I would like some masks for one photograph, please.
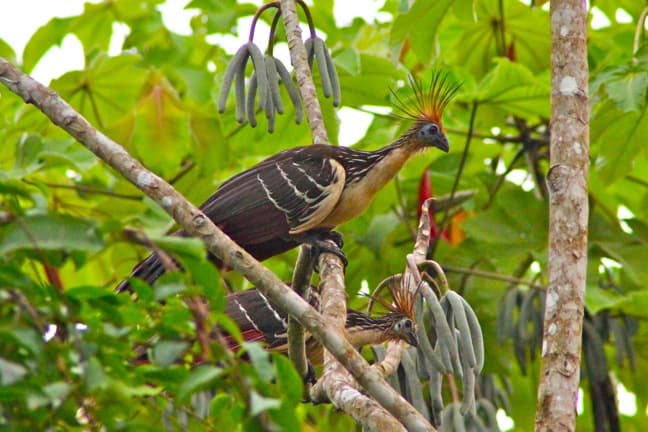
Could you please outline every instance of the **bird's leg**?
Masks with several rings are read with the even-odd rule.
[[[317,272],[317,263],[320,254],[325,252],[334,254],[340,258],[343,263],[345,270],[348,263],[347,259],[341,248],[342,248],[344,243],[342,235],[338,232],[324,229],[315,229],[302,234],[304,235],[303,242],[309,244],[311,248],[312,259],[315,264],[315,269]]]
[[[317,378],[315,370],[313,365],[309,359],[307,362],[307,372],[303,379],[305,384],[309,384],[313,385],[317,382]]]

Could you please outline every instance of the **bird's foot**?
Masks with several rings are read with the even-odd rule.
[[[310,233],[307,242],[311,247],[311,256],[315,271],[319,271],[318,266],[319,257],[321,253],[331,253],[339,257],[342,262],[345,270],[348,263],[348,261],[345,255],[341,249],[343,245],[343,237],[339,232],[325,230],[327,231],[314,231]]]
[[[307,362],[307,372],[305,376],[303,378],[304,383],[313,385],[317,382],[317,378],[314,367],[313,366],[309,359]]]

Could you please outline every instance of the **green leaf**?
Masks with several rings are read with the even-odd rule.
[[[383,57],[376,56],[365,54],[360,55],[360,72],[356,75],[349,75],[340,71],[340,80],[344,103],[346,105],[352,106],[357,105],[388,105],[389,86],[393,84],[395,80],[403,76],[394,65]]]
[[[648,72],[644,71],[631,72],[623,76],[616,80],[611,80],[606,83],[607,92],[611,99],[613,99],[619,108],[624,112],[641,109],[646,104],[646,91],[648,88]]]
[[[146,77],[146,72],[136,65],[141,60],[137,55],[129,54],[110,57],[103,55],[97,55],[83,71],[68,72],[51,83],[51,87],[55,90],[95,126],[102,129],[110,127],[127,114],[131,113]],[[120,135],[115,136],[121,142],[128,142],[120,139]],[[125,135],[130,131],[123,131]]]
[[[231,394],[224,393],[216,393],[210,402],[209,410],[210,416],[220,428],[220,430],[236,430],[240,426],[242,410],[238,409],[233,409],[234,407],[235,401]]]
[[[22,68],[27,73],[31,72],[36,64],[49,49],[56,45],[60,46],[64,37],[68,34],[70,24],[73,18],[60,18],[56,17],[51,19],[48,23],[40,27],[32,36],[26,45],[23,54],[23,63]]]
[[[204,244],[200,239],[193,237],[183,237],[170,235],[168,236],[163,236],[159,237],[151,236],[151,240],[159,247],[170,253],[197,259],[204,260],[206,256],[206,252]]]
[[[302,380],[298,373],[295,369],[293,363],[286,357],[279,354],[273,355],[273,360],[277,373],[277,383],[280,393],[284,399],[293,404],[297,404],[301,401],[303,388]]]
[[[212,365],[202,365],[193,370],[187,379],[180,385],[177,396],[180,401],[186,400],[187,397],[196,392],[207,388],[212,382],[223,374],[223,369]]]
[[[645,281],[648,281],[648,267],[645,266],[648,261],[648,245],[616,244],[604,243],[606,244],[599,244],[612,258],[620,263],[623,267],[624,272],[635,285],[640,286],[645,286]]]
[[[279,408],[281,405],[281,400],[274,398],[267,398],[261,395],[253,389],[250,393],[250,416],[254,417],[262,412],[273,409]]]
[[[48,250],[56,250],[72,252],[77,251],[93,253],[99,251],[103,246],[103,241],[97,231],[95,222],[61,214],[24,216],[0,227],[0,255],[21,250],[37,251]]]
[[[5,334],[12,338],[12,342],[26,348],[33,354],[38,355],[42,352],[43,346],[43,336],[31,328],[19,328],[15,327],[10,329],[0,330],[0,334]]]
[[[359,240],[360,243],[367,247],[375,253],[378,254],[385,243],[385,239],[397,228],[400,222],[399,218],[393,213],[378,215],[372,218],[365,234]]]
[[[183,106],[174,90],[165,79],[154,79],[149,84],[149,88],[144,97],[139,100],[135,115],[135,121],[132,139],[134,152],[153,170],[164,175],[173,174],[181,161],[191,149],[190,116]]]
[[[270,361],[270,357],[267,351],[258,343],[243,342],[242,345],[245,349],[257,373],[262,381],[269,382],[275,378],[275,369]]]
[[[169,297],[174,296],[185,291],[186,287],[184,281],[184,276],[178,271],[163,274],[154,284],[155,301],[163,301]]]
[[[24,366],[20,364],[0,357],[0,382],[3,386],[7,386],[16,383],[24,378],[28,371]]]
[[[615,303],[610,305],[609,309],[617,310],[624,314],[632,316],[645,316],[645,312],[648,307],[648,292],[644,291],[634,291],[629,293]]]
[[[622,178],[632,170],[633,161],[644,146],[644,140],[648,133],[648,106],[644,104],[642,110],[622,111],[613,100],[607,100],[599,105],[592,119],[591,128],[592,146],[599,151],[596,160],[596,168],[602,180],[608,185]]]
[[[623,302],[625,298],[614,293],[609,290],[605,290],[594,284],[588,284],[585,294],[586,304],[589,312],[596,315],[598,312],[612,308],[616,306],[621,302]]]
[[[189,343],[183,341],[173,340],[162,340],[154,345],[152,352],[152,359],[155,364],[161,367],[167,367],[176,362],[179,358],[189,347]]]
[[[10,63],[14,64],[18,63],[16,61],[16,56],[15,52],[4,40],[0,38],[0,57],[2,57],[9,61]]]
[[[488,106],[502,110],[507,114],[512,113],[516,115],[541,116],[548,118],[550,114],[550,88],[549,83],[536,77],[532,72],[523,65],[515,63],[503,58],[497,58],[495,62],[495,67],[484,78],[472,98],[479,102],[480,106]],[[470,94],[463,97],[470,99]]]
[[[57,381],[47,385],[43,388],[43,392],[48,396],[48,401],[54,408],[59,407],[68,396],[72,390],[72,386],[65,382],[61,381]]]
[[[531,252],[542,252],[546,249],[548,217],[545,203],[535,198],[532,193],[523,191],[517,188],[511,188],[500,191],[498,198],[491,208],[465,221],[463,226],[467,234],[475,240],[481,242],[485,250],[498,250],[497,254],[491,256],[503,259],[512,255],[522,254],[526,256]]]
[[[90,53],[93,50],[98,50],[104,52],[108,51],[110,41],[112,34],[112,27],[116,19],[113,9],[112,2],[102,2],[97,4],[89,3],[85,3],[83,13],[72,20],[69,27],[72,32],[78,37],[82,44],[86,53]]]
[[[254,6],[248,3],[241,3],[231,0],[192,0],[185,8],[196,8],[203,9],[207,14],[208,19],[207,26],[208,33],[221,33],[231,28],[236,24],[236,20],[242,16],[247,15],[252,15],[257,10]]]
[[[417,0],[407,13],[397,16],[392,27],[390,38],[390,45],[392,54],[392,58],[397,59],[401,50],[402,44],[409,40],[410,45],[421,63],[425,64],[429,64],[435,52],[431,47],[435,47],[435,39],[439,26],[455,0],[441,0],[437,1]]]
[[[93,355],[89,360],[85,372],[85,377],[87,385],[89,391],[94,391],[98,389],[106,387],[107,383],[106,375],[103,367],[99,360]]]
[[[454,11],[460,25],[454,45],[446,51],[445,61],[460,65],[470,71],[478,78],[482,77],[491,67],[494,58],[506,56],[536,73],[549,70],[551,41],[549,13],[542,8],[529,6],[518,1],[483,0],[477,2],[469,1],[469,8],[464,1],[455,3]]]

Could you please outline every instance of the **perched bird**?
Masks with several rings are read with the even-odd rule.
[[[396,175],[411,156],[433,146],[447,153],[449,145],[442,126],[442,112],[458,89],[458,85],[450,81],[444,73],[436,72],[426,89],[417,81],[410,79],[413,95],[405,100],[396,96],[396,106],[401,112],[400,117],[415,121],[411,127],[393,143],[375,151],[360,151],[345,147],[318,145],[293,148],[276,154],[226,181],[200,208],[226,234],[258,260],[263,260],[291,249],[303,243],[311,244],[315,249],[332,251],[324,240],[333,238],[341,248],[341,237],[331,230],[363,213],[379,190]],[[134,268],[131,277],[136,277],[152,283],[164,273],[166,267],[154,252]],[[129,288],[128,280],[118,286],[118,292]],[[220,266],[218,258],[210,255],[210,259]]]
[[[247,342],[259,341],[265,344],[268,350],[276,352],[286,353],[288,349],[287,342],[287,315],[266,298],[258,289],[250,289],[228,295],[225,311],[240,328],[243,339]],[[391,311],[376,318],[352,309],[347,309],[347,318],[345,328],[347,340],[356,348],[368,345],[380,344],[390,340],[402,340],[415,347],[418,345],[418,341],[413,310],[413,302],[405,299],[410,297],[394,296],[395,305],[386,305]],[[307,356],[312,365],[322,364],[323,359],[323,351],[321,345],[306,332],[306,344]],[[314,308],[319,309],[319,297],[312,289],[308,301]],[[238,349],[239,343],[229,334],[225,338],[232,350]]]

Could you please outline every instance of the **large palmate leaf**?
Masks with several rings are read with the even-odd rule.
[[[402,45],[407,42],[412,48],[420,62],[427,65],[431,60],[434,54],[435,38],[440,24],[454,1],[450,0],[431,1],[417,0],[407,12],[399,15],[396,19],[393,25],[390,37],[390,46],[393,58],[398,58]]]
[[[140,92],[146,76],[146,72],[136,67],[139,59],[136,55],[127,54],[119,56],[109,57],[100,54],[89,64],[85,70],[69,72],[52,82],[51,86],[88,120],[102,129],[110,126],[130,111]]]

